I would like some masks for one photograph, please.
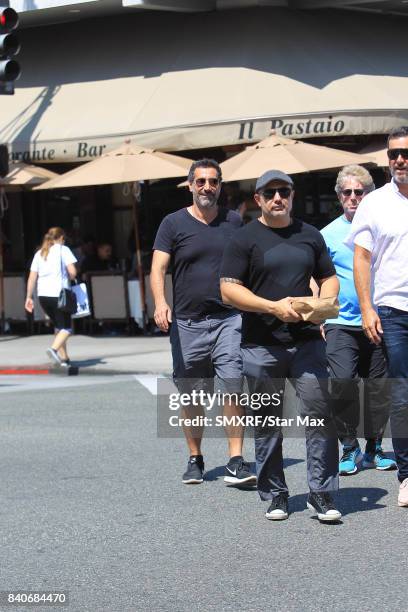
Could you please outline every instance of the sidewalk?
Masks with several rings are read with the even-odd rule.
[[[79,374],[84,373],[106,374],[113,373],[171,373],[172,368],[169,337],[113,337],[76,335],[71,338],[68,346],[70,357],[74,366],[78,366]],[[55,373],[62,370],[50,363],[45,351],[51,344],[53,336],[49,335],[17,336],[0,335],[0,373],[24,370],[34,373]]]

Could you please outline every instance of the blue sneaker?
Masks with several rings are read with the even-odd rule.
[[[371,453],[364,453],[362,466],[365,468],[374,468],[378,470],[384,471],[389,470],[393,470],[397,468],[396,462],[392,459],[386,457],[380,444],[376,444],[375,452]]]
[[[347,447],[343,447],[343,454],[340,460],[339,465],[339,475],[350,475],[356,473],[358,469],[358,463],[362,461],[363,457],[360,447],[354,448]]]

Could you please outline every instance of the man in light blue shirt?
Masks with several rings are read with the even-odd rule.
[[[371,175],[364,167],[352,165],[342,169],[337,178],[335,189],[344,213],[321,230],[336,269],[336,273],[340,282],[339,298],[340,306],[339,318],[332,320],[327,320],[324,328],[327,345],[327,356],[332,385],[333,406],[339,438],[343,446],[343,452],[339,466],[339,474],[349,475],[357,472],[359,463],[363,461],[363,467],[374,467],[379,470],[396,469],[396,463],[384,455],[381,444],[382,437],[389,415],[389,396],[386,376],[387,372],[383,346],[371,344],[363,331],[361,314],[353,277],[353,251],[343,243],[350,232],[354,215],[363,197],[375,188]],[[366,446],[364,456],[361,451],[357,437],[357,431],[360,421],[359,394],[358,381],[360,377],[364,380],[364,435],[366,439]]]

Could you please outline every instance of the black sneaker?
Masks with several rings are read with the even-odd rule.
[[[188,462],[187,469],[183,475],[182,482],[185,484],[200,484],[203,482],[204,466],[203,456],[191,456]]]
[[[342,515],[335,507],[332,499],[329,493],[321,492],[323,493],[315,492],[311,492],[308,497],[307,504],[308,509],[312,511],[317,513],[318,519],[325,522],[332,522],[340,520]]]
[[[273,498],[271,503],[265,515],[267,519],[272,520],[281,520],[288,519],[289,514],[288,511],[288,494],[284,493],[280,493],[280,494]]]
[[[229,461],[225,469],[225,473],[224,482],[229,484],[242,485],[255,485],[257,481],[256,475],[251,472],[249,463],[244,461],[243,457],[232,457]]]

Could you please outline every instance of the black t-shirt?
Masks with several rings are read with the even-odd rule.
[[[217,217],[208,225],[196,219],[185,208],[165,216],[160,226],[152,248],[171,254],[173,286],[173,307],[176,317],[183,318],[195,318],[205,316],[210,313],[231,311],[230,307],[222,303],[220,292],[220,279],[219,271],[224,249],[233,234],[243,223],[238,213],[220,207]]]
[[[323,238],[318,230],[312,226],[295,219],[291,225],[285,228],[272,228],[257,220],[251,222],[236,232],[225,250],[221,267],[221,277],[238,279],[256,295],[270,300],[277,301],[289,296],[298,297],[312,295],[309,285],[311,277],[319,279],[335,275],[335,270]],[[245,312],[243,316],[242,343],[266,346],[280,344],[291,344],[299,340],[319,336],[319,326],[305,322],[295,323],[285,323],[273,316],[259,313]]]

